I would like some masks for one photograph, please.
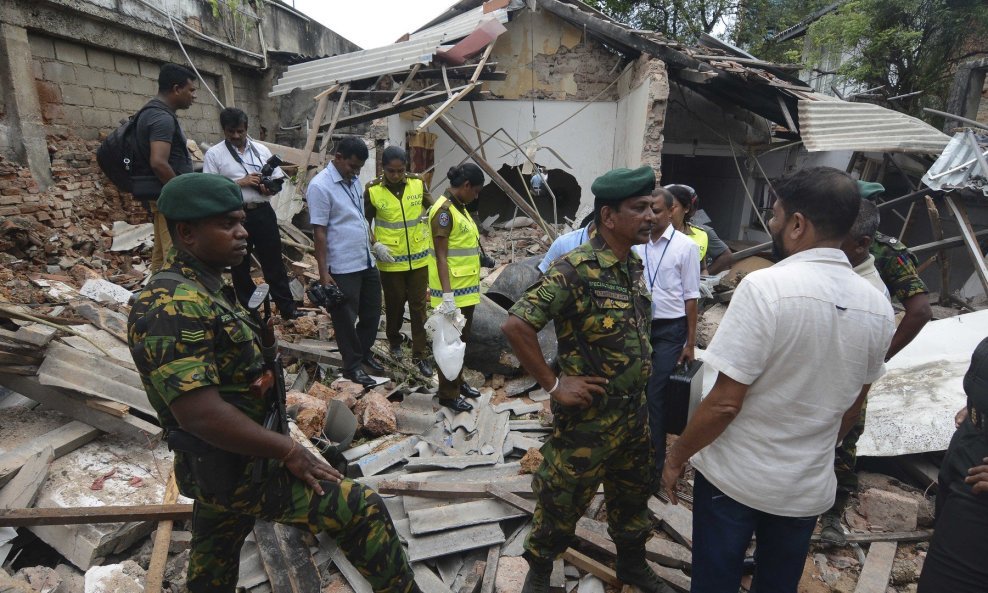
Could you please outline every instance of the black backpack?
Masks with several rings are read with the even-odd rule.
[[[140,116],[147,109],[160,109],[167,111],[156,105],[148,104],[143,107],[109,135],[100,145],[96,152],[97,161],[100,168],[119,190],[127,192],[133,192],[133,178],[136,159],[139,158],[136,139],[137,123]],[[139,156],[143,161],[147,161],[147,156]],[[172,111],[167,112],[174,117]]]

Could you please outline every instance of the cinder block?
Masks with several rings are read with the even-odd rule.
[[[156,81],[158,77],[160,69],[159,65],[153,62],[142,60],[139,63],[139,69],[142,76]]]
[[[131,81],[134,77],[117,73],[109,72],[106,74],[105,87],[111,90],[123,92],[131,92]]]
[[[87,55],[89,64],[91,67],[100,68],[106,70],[115,70],[114,56],[112,53],[94,48],[87,48]]]
[[[115,55],[115,68],[119,73],[139,75],[140,71],[138,60],[132,57],[120,55]]]
[[[859,512],[866,517],[870,525],[894,532],[905,531],[911,531],[916,530],[919,510],[919,501],[904,494],[872,488],[862,493],[860,497]]]
[[[105,79],[106,73],[101,70],[97,70],[87,66],[76,66],[76,78],[78,83],[82,85],[88,86],[93,89],[101,88],[105,88]]]
[[[42,62],[37,59],[32,59],[32,75],[36,80],[43,80],[44,76]],[[2,104],[0,104],[0,111],[2,111]]]
[[[94,106],[107,109],[116,110],[120,108],[120,100],[118,94],[108,90],[99,88],[95,88],[93,91]]]
[[[71,84],[66,84],[61,86],[63,99],[66,104],[91,107],[93,106],[93,99],[92,92],[89,88]]]
[[[142,107],[150,100],[151,96],[131,93],[127,93],[125,94],[120,94],[118,97],[121,109],[126,112],[128,117],[133,114]]]
[[[69,62],[76,64],[88,64],[88,60],[85,47],[81,45],[61,40],[54,40],[55,56],[58,60]]]
[[[28,36],[29,44],[31,49],[32,55],[36,57],[54,59],[56,56],[53,42],[54,41],[48,38],[39,36],[29,33]]]
[[[42,71],[44,80],[60,84],[72,84],[76,83],[76,71],[73,65],[65,62],[57,61],[49,61],[42,64]]]

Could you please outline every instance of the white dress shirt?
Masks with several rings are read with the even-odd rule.
[[[238,162],[231,153],[225,141],[212,146],[204,155],[203,172],[221,175],[235,181],[251,174],[259,173],[267,160],[272,156],[270,151],[263,145],[252,142],[248,139],[242,152],[234,147],[242,162]],[[247,186],[241,188],[245,204],[260,203],[269,200],[270,196],[263,196],[257,188]],[[277,167],[271,175],[275,178],[284,177],[284,173]]]
[[[644,269],[643,279],[650,290],[652,298],[652,319],[676,319],[686,316],[685,301],[699,298],[700,269],[699,246],[685,235],[675,230],[671,223],[659,238],[644,245],[637,245],[633,248],[643,261]]]
[[[716,439],[692,458],[693,465],[715,486],[732,499],[759,511],[789,517],[814,517],[830,508],[835,498],[834,450],[843,416],[856,399],[863,385],[875,382],[885,372],[884,359],[894,330],[893,311],[889,301],[865,280],[855,274],[842,250],[816,247],[791,256],[769,268],[749,273],[739,284],[713,340],[702,358],[706,364],[749,388],[739,413]]]

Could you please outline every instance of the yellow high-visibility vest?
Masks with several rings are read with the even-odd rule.
[[[457,307],[475,305],[480,302],[480,275],[479,230],[471,216],[462,212],[451,203],[448,211],[452,218],[452,231],[448,239],[447,261],[450,286],[454,294]],[[429,285],[432,307],[438,306],[442,301],[443,290],[439,279],[435,248],[430,231],[430,248],[428,261],[429,269]],[[443,205],[450,202],[449,198],[443,194],[429,210],[429,228],[432,229],[432,221]]]
[[[396,259],[395,263],[378,261],[376,267],[385,272],[408,271],[421,268],[428,264],[429,234],[428,224],[421,220],[423,211],[422,204],[425,186],[420,178],[408,176],[400,199],[386,187],[382,177],[368,184],[367,188],[371,202],[376,211],[374,222],[376,240],[386,246],[390,254]]]
[[[707,232],[693,225],[689,224],[687,225],[690,233],[684,233],[700,247],[700,256],[701,266],[705,259],[709,241]]]

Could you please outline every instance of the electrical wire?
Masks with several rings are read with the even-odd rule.
[[[224,109],[225,107],[203,78],[188,54],[182,42],[174,25],[174,19],[168,14],[169,23],[176,40],[182,52],[192,69],[200,80],[201,86],[207,90],[216,102],[220,109]]]

